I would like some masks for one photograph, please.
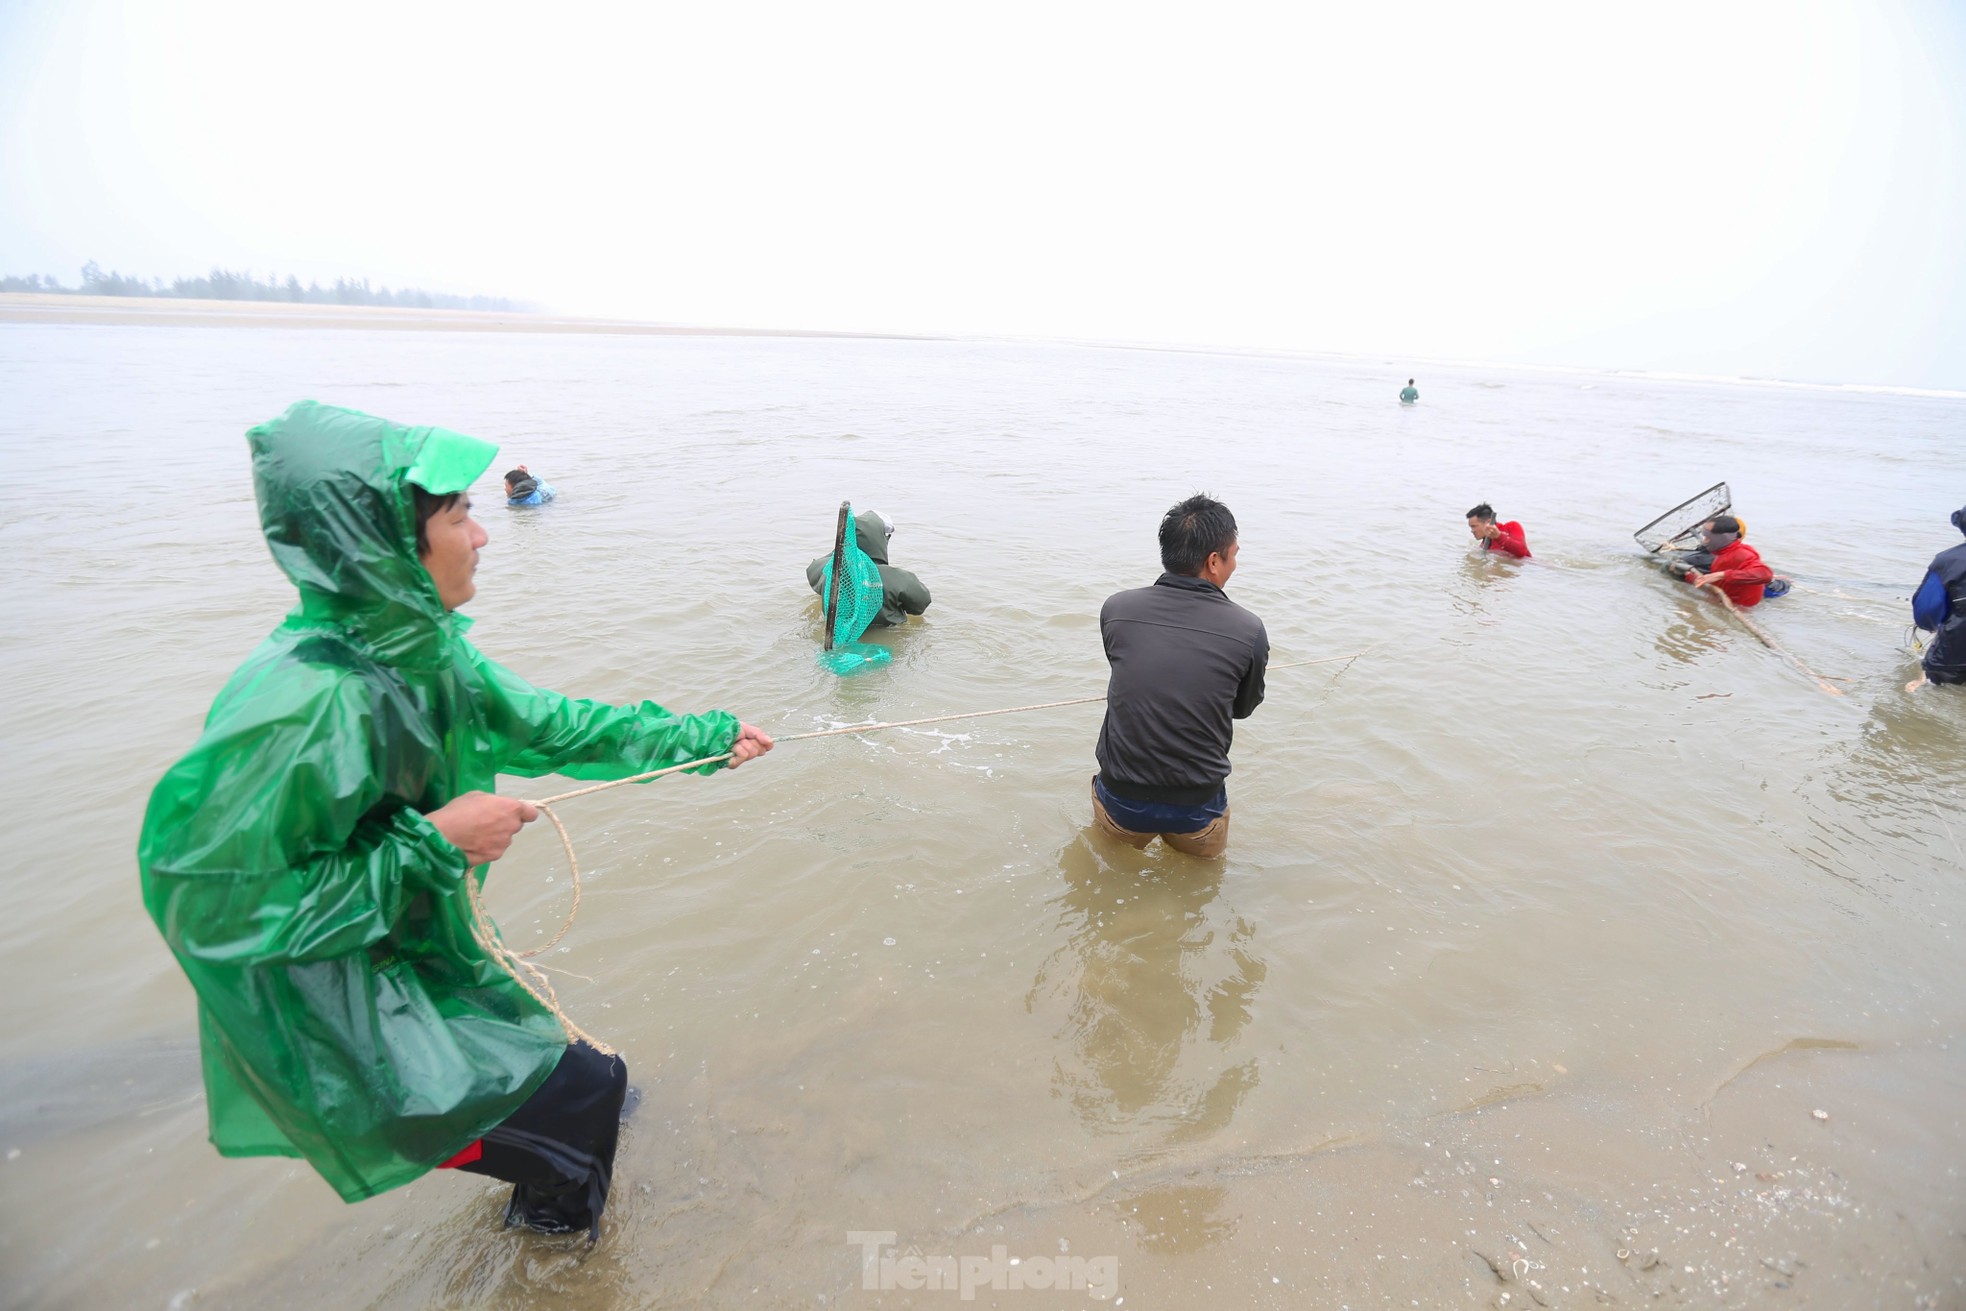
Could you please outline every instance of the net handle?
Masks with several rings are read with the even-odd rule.
[[[1698,531],[1698,525],[1658,544],[1650,549],[1653,554],[1670,548],[1695,536]],[[1725,506],[1715,513],[1725,513],[1730,506]]]
[[[824,650],[830,652],[833,648],[837,609],[843,574],[845,538],[850,515],[850,501],[843,501],[839,509],[832,563],[830,583],[826,599],[825,614]]]
[[[1653,553],[1665,550],[1697,536],[1703,524],[1715,517],[1728,514],[1731,510],[1731,499],[1725,499],[1712,514],[1697,524],[1651,548]]]
[[[1731,490],[1724,479],[1662,514],[1632,534],[1642,545],[1644,534],[1716,492],[1722,492],[1722,504],[1707,517],[1728,513],[1731,509]],[[1648,553],[1656,553],[1690,537],[1697,531],[1698,523],[1684,531],[1648,548]]]

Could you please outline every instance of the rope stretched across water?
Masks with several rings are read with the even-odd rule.
[[[551,807],[566,801],[611,789],[731,760],[732,753],[726,752],[568,791],[530,802],[553,824],[562,843],[571,873],[573,899],[564,922],[545,944],[521,953],[504,944],[483,902],[482,887],[473,872],[467,872],[466,885],[475,937],[486,953],[562,1023],[570,1039],[588,1043],[607,1055],[614,1050],[582,1030],[563,1010],[544,968],[531,960],[559,943],[574,923],[581,901],[580,871],[569,831]],[[774,743],[800,741],[1088,704],[1108,699],[1104,694],[1043,703],[838,727],[777,737]],[[1372,648],[1352,654],[1269,666],[1266,672],[1343,662],[1338,678]]]
[[[1758,640],[1792,667],[1813,681],[1821,691],[1834,696],[1844,696],[1843,691],[1831,684],[1830,677],[1818,673],[1779,643],[1762,627],[1747,616],[1722,587],[1714,586],[1711,594]],[[1673,544],[1669,542],[1651,549],[1654,554]],[[1674,564],[1666,564],[1669,573],[1677,571]],[[1684,540],[1690,533],[1673,540]]]
[[[1719,587],[1714,587],[1713,594],[1729,612],[1745,626],[1749,632],[1792,667],[1815,682],[1819,689],[1827,694],[1840,697],[1844,695],[1842,690],[1832,685],[1827,676],[1820,674],[1791,653],[1756,623]]]

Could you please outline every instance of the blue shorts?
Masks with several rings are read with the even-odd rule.
[[[1196,805],[1139,801],[1115,796],[1096,774],[1094,780],[1095,795],[1114,823],[1132,832],[1186,834],[1200,831],[1222,816],[1227,810],[1226,785],[1210,801]]]

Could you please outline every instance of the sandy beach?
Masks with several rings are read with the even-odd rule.
[[[558,333],[612,335],[894,339],[928,340],[908,335],[666,324],[536,313],[312,304],[304,303],[22,293],[0,293],[0,323],[132,326],[253,327],[296,329]]]

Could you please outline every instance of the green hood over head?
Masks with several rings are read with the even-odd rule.
[[[300,591],[299,619],[351,629],[378,657],[388,663],[419,666],[438,660],[452,623],[416,550],[413,483],[439,495],[463,491],[493,463],[497,447],[445,428],[404,426],[348,409],[301,400],[278,418],[248,430],[262,529],[276,562]]]

